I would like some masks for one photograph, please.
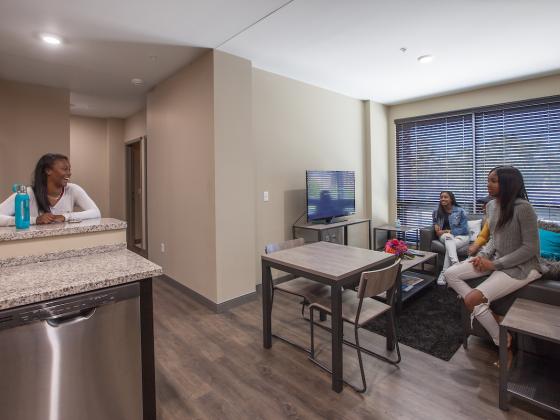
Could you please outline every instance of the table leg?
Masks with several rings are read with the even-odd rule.
[[[376,238],[377,228],[373,228],[373,248],[370,249],[375,250],[376,250],[376,243],[377,245]]]
[[[331,309],[332,315],[331,319],[332,335],[332,389],[336,392],[341,392],[343,387],[343,330],[341,292],[341,286],[335,285],[331,287]]]
[[[371,220],[368,220],[368,249],[372,250],[372,235]]]
[[[396,287],[397,287],[396,294],[396,299],[397,301],[395,307],[396,305],[396,313],[399,314],[402,312],[402,274],[400,271],[397,278]]]
[[[499,383],[499,405],[500,409],[504,410],[508,410],[509,408],[507,392],[507,379],[508,374],[507,369],[507,328],[503,326],[500,326],[500,334],[499,357],[500,362]]]
[[[292,226],[292,239],[296,239],[296,230],[295,226]]]
[[[272,280],[271,267],[264,261],[262,261],[262,300],[263,322],[263,344],[264,348],[271,348],[272,341],[271,326],[271,319],[272,301],[271,297],[272,291]]]
[[[348,246],[348,227],[346,224],[343,228],[344,236],[344,245]]]

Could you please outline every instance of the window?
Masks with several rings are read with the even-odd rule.
[[[486,176],[494,166],[506,164],[516,166],[523,174],[529,198],[539,217],[551,220],[560,220],[560,102],[556,102],[475,113],[476,173],[476,186],[477,196],[486,195]]]
[[[548,219],[560,220],[560,129],[560,97],[547,100],[529,102],[477,109],[449,115],[396,121],[397,145],[397,214],[404,225],[423,226],[432,225],[431,214],[438,204],[440,191],[449,190],[455,194],[458,202],[469,213],[474,211],[476,199],[487,195],[486,180],[488,172],[494,167],[500,165],[513,165],[519,168],[523,173],[529,197],[539,216]]]

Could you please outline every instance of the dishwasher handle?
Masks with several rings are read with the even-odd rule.
[[[64,325],[68,325],[77,323],[86,320],[90,318],[94,315],[96,311],[96,307],[94,307],[71,313],[64,314],[49,318],[45,320],[48,325],[55,328]]]

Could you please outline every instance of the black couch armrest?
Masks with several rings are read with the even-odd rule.
[[[419,229],[420,235],[420,242],[419,246],[420,250],[427,251],[431,251],[431,244],[434,239],[436,239],[435,232],[433,226],[428,226],[430,227],[424,227]]]

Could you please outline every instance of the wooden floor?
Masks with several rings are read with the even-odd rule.
[[[507,413],[498,409],[498,370],[490,365],[497,359],[497,354],[491,346],[474,337],[470,339],[468,352],[460,348],[449,363],[406,346],[401,346],[403,360],[397,368],[369,356],[364,357],[369,391],[360,395],[347,386],[340,395],[331,391],[330,376],[309,361],[306,354],[278,340],[273,341],[272,349],[266,351],[262,346],[261,300],[247,303],[223,314],[216,314],[164,281],[154,281],[155,330],[158,420],[207,419],[358,419],[518,419],[539,418],[544,414],[518,402]],[[273,331],[308,345],[308,325],[300,318],[298,300],[278,294],[275,298],[273,313]],[[345,347],[344,378],[359,386],[359,374],[355,350]],[[330,363],[330,340],[326,332],[319,330],[317,341],[321,349],[318,359]],[[365,330],[361,336],[362,343],[383,352],[384,338]]]

